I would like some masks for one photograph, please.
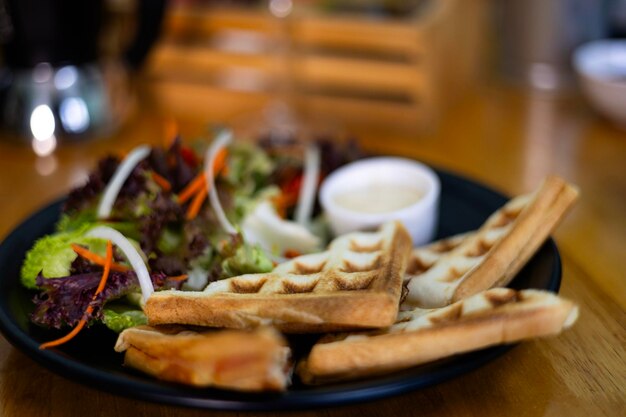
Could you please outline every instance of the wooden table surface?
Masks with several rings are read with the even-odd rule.
[[[369,403],[295,413],[269,413],[265,415],[338,416],[453,415],[457,416],[624,415],[626,402],[626,134],[595,115],[578,99],[555,99],[499,88],[486,88],[470,95],[446,114],[439,129],[427,135],[406,134],[353,128],[367,150],[413,157],[460,173],[511,195],[529,191],[548,173],[557,173],[580,187],[582,198],[555,234],[563,260],[562,294],[580,304],[581,314],[576,326],[559,337],[522,343],[502,357],[471,373],[423,390]],[[4,236],[29,214],[84,180],[88,169],[108,151],[129,149],[138,143],[161,141],[163,117],[155,110],[144,108],[112,139],[72,144],[60,147],[51,157],[36,157],[29,147],[0,140],[0,237]],[[147,403],[113,395],[72,382],[39,366],[0,337],[0,416],[171,416],[234,415],[227,412],[211,412]],[[199,131],[205,120],[182,120],[182,135],[192,135]],[[215,104],[219,108],[220,96],[215,95]],[[207,111],[207,119],[216,116]]]

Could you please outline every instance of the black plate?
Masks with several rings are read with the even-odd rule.
[[[116,335],[102,327],[96,326],[84,331],[67,345],[51,350],[38,350],[39,344],[59,337],[60,333],[47,331],[30,324],[28,318],[33,294],[20,286],[19,271],[26,252],[37,238],[51,232],[60,212],[60,200],[36,213],[16,228],[0,246],[0,330],[14,346],[45,367],[61,375],[94,388],[139,399],[179,405],[215,409],[248,410],[307,409],[314,407],[369,401],[429,386],[460,375],[481,366],[507,351],[511,346],[501,346],[481,350],[384,376],[353,382],[341,383],[319,387],[306,387],[296,379],[293,386],[284,394],[257,394],[225,391],[214,389],[198,389],[159,381],[122,366],[122,355],[113,351]],[[506,197],[473,182],[443,171],[438,171],[442,186],[439,229],[437,236],[441,237],[478,228],[489,215],[507,201]],[[558,291],[561,277],[561,267],[558,251],[553,241],[549,239],[539,250],[511,284],[513,288],[534,288]],[[292,338],[296,357],[301,356],[316,339],[312,336],[297,336]]]

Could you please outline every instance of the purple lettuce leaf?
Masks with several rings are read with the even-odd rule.
[[[147,254],[155,252],[158,256],[162,254],[157,251],[157,243],[165,227],[170,224],[178,224],[182,222],[184,212],[178,203],[163,193],[158,193],[154,198],[147,203],[149,210],[149,214],[140,217],[138,221],[138,227],[140,234],[140,244],[143,251]]]
[[[63,213],[75,212],[90,207],[95,199],[104,189],[106,185],[114,174],[119,164],[119,159],[112,156],[108,156],[99,161],[97,169],[90,174],[87,182],[82,186],[74,188],[69,194],[63,206]]]
[[[181,137],[177,136],[170,147],[166,150],[159,148],[153,148],[148,159],[151,168],[157,173],[169,181],[172,186],[173,191],[178,194],[197,174],[198,167],[188,162],[182,155],[183,149]]]
[[[75,327],[78,323],[91,303],[93,310],[89,321],[102,321],[102,307],[108,302],[125,296],[132,293],[140,293],[140,286],[136,275],[133,271],[121,272],[111,271],[107,283],[103,291],[92,301],[93,296],[99,284],[102,275],[102,271],[57,278],[45,278],[40,274],[35,282],[42,291],[34,297],[33,301],[36,306],[31,316],[31,321],[36,324],[59,329],[65,326]],[[169,281],[164,273],[152,273],[151,278],[155,289],[179,288],[181,281]]]

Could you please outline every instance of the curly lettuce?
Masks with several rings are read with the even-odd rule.
[[[36,241],[33,247],[27,252],[26,257],[22,266],[20,278],[23,285],[28,288],[33,289],[37,288],[36,279],[40,274],[45,278],[63,277],[69,275],[72,264],[77,257],[77,255],[71,247],[71,244],[78,244],[86,247],[92,252],[104,255],[106,248],[106,242],[102,239],[83,237],[83,228],[72,232],[64,232],[46,236]]]
[[[140,293],[140,287],[136,274],[132,271],[119,272],[115,271],[110,272],[107,283],[103,291],[94,296],[102,275],[101,270],[87,273],[46,279],[39,275],[36,279],[36,284],[41,291],[34,298],[35,308],[31,316],[31,321],[36,324],[47,327],[60,329],[66,326],[75,327],[83,317],[89,305],[93,308],[88,323],[102,321],[105,314],[103,310],[109,307],[109,302],[116,300],[127,300],[129,296]],[[169,280],[165,274],[152,272],[150,277],[155,290],[175,288],[180,288],[181,281]],[[132,314],[126,318],[113,318],[109,312],[110,319],[117,323],[111,325],[121,327],[122,322],[129,323],[133,320]],[[116,311],[118,315],[122,311]]]

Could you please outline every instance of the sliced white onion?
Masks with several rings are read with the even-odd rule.
[[[147,268],[140,254],[130,241],[118,231],[106,226],[98,226],[88,231],[86,235],[92,237],[110,240],[123,252],[136,274],[141,288],[144,304],[154,291],[154,288]]]
[[[229,234],[237,234],[236,230],[229,221],[226,216],[219,200],[215,185],[215,181],[213,169],[215,159],[220,150],[228,145],[232,140],[232,131],[229,129],[225,129],[220,131],[217,136],[211,144],[208,149],[205,156],[205,173],[208,190],[210,204],[215,213],[222,228]]]
[[[97,218],[109,218],[112,208],[122,186],[137,164],[148,156],[151,150],[150,146],[144,145],[135,148],[130,152],[118,167],[115,173],[109,182],[105,190],[97,210]]]
[[[295,212],[295,222],[303,226],[308,226],[314,206],[317,187],[320,169],[320,152],[317,146],[311,144],[306,147],[305,155],[303,179],[299,192],[298,200]]]
[[[251,213],[247,215],[242,224],[242,229],[246,242],[253,244],[258,244],[270,254],[275,255],[281,255],[287,250],[295,250],[301,253],[309,253],[318,250],[321,242],[319,238],[311,233],[307,228],[292,221],[282,219],[277,213],[273,205],[268,201],[264,201],[259,203]]]

